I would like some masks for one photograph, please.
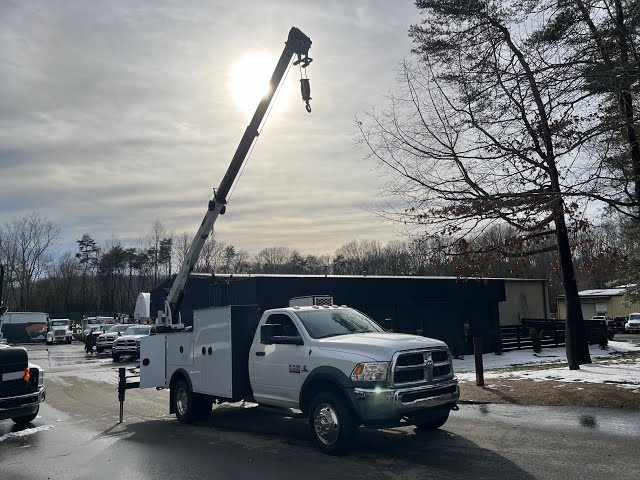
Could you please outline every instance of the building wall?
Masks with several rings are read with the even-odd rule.
[[[498,304],[499,311],[500,325],[520,325],[522,318],[531,318],[540,319],[549,318],[549,304],[547,284],[547,280],[505,280],[505,292],[506,300]]]
[[[612,318],[616,316],[626,316],[634,312],[640,312],[640,303],[634,303],[627,306],[624,303],[624,296],[620,295],[606,297],[580,297],[581,305],[584,319],[588,319],[595,315],[606,315]],[[558,311],[558,319],[566,319],[566,305],[564,297],[557,299]],[[604,306],[604,313],[599,306]]]
[[[487,343],[491,337],[488,332],[495,330],[499,323],[498,303],[505,300],[504,281],[500,279],[469,279],[422,277],[390,277],[294,276],[278,275],[218,277],[206,275],[191,274],[180,312],[184,325],[192,325],[193,309],[224,305],[258,305],[260,310],[288,305],[291,297],[324,294],[331,295],[337,304],[346,304],[364,312],[380,324],[385,324],[385,319],[390,319],[394,331],[433,336],[447,342],[451,348],[460,351],[470,348],[472,332],[487,338]],[[151,313],[156,312],[162,305],[162,301],[172,279],[151,292]],[[486,350],[491,351],[486,344]]]

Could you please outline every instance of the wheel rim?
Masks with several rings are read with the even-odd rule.
[[[183,388],[179,388],[176,394],[176,405],[178,412],[181,416],[185,416],[187,411],[188,405],[188,398],[186,390]]]
[[[340,426],[337,414],[333,407],[325,403],[321,403],[316,409],[314,415],[314,425],[316,434],[322,443],[329,446],[335,444],[338,438],[340,431]]]

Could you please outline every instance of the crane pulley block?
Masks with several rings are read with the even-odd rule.
[[[311,96],[310,82],[308,78],[301,78],[300,81],[302,99],[306,104],[306,109],[308,113],[311,113],[311,107],[309,101],[312,99]]]

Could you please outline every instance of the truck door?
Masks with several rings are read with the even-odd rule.
[[[140,388],[165,387],[166,381],[166,335],[152,335],[141,338],[140,344]]]
[[[280,406],[297,407],[300,389],[310,370],[307,366],[306,349],[304,345],[273,344],[267,345],[254,341],[249,354],[251,381],[254,396],[257,401]],[[267,319],[265,324],[280,325],[281,336],[299,336],[300,334],[297,326],[289,315],[282,313],[273,313]]]

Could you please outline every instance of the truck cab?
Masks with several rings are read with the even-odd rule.
[[[325,453],[338,454],[346,451],[358,426],[377,428],[414,425],[421,429],[436,429],[445,423],[451,410],[456,410],[459,392],[449,351],[445,343],[425,337],[387,332],[366,315],[352,308],[334,305],[313,305],[271,309],[258,316],[256,306],[217,307],[194,311],[194,325],[191,331],[163,334],[141,340],[141,387],[161,386],[171,389],[170,410],[182,422],[188,423],[209,416],[213,402],[253,401],[264,406],[296,411],[307,418],[314,442]]]
[[[71,344],[73,337],[73,333],[70,327],[70,319],[51,319],[49,328],[47,332],[46,339],[46,344],[51,345],[54,343],[64,343]]]
[[[45,399],[44,370],[37,365],[29,363],[26,349],[19,347],[10,347],[6,345],[0,345],[0,420],[11,418],[16,424],[23,426],[28,424],[35,419],[38,414],[40,405]]]

